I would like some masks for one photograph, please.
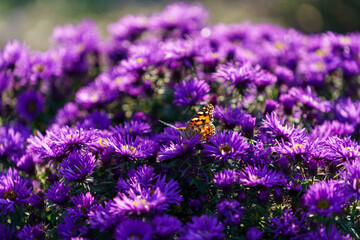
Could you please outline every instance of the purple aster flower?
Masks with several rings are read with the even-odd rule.
[[[0,211],[1,209],[0,215],[5,214],[10,210],[11,212],[15,212],[15,205],[23,206],[23,204],[28,202],[27,200],[33,188],[29,186],[28,182],[21,178],[16,170],[9,168],[6,173],[2,172],[0,174]]]
[[[87,116],[80,120],[76,125],[78,128],[89,129],[95,128],[96,129],[101,129],[101,130],[105,129],[109,127],[111,123],[111,121],[109,118],[107,113],[100,111],[96,111],[92,112]]]
[[[29,121],[32,121],[37,114],[41,112],[45,101],[41,94],[41,93],[35,91],[30,89],[22,93],[18,96],[16,108],[19,115],[19,116],[23,117]]]
[[[16,160],[21,157],[24,153],[25,146],[26,140],[30,135],[31,133],[29,128],[18,125],[10,126],[6,125],[0,127],[0,155],[7,157],[8,157],[13,160]]]
[[[107,27],[107,29],[109,33],[116,41],[127,40],[133,41],[140,37],[143,32],[147,30],[149,22],[148,18],[146,16],[140,15],[136,16],[132,15],[126,15],[120,19],[116,22],[111,24]]]
[[[2,223],[0,223],[0,239],[7,240],[9,240],[13,239],[14,234],[15,232],[15,228],[12,228]]]
[[[296,140],[293,139],[295,138],[291,138],[289,142],[284,142],[284,139],[280,142],[276,140],[276,145],[272,147],[271,148],[272,151],[276,153],[281,154],[284,156],[288,156],[293,158],[294,161],[303,161],[308,159],[308,155],[310,151],[313,146],[313,144],[317,144],[317,140],[313,141],[313,140],[307,137],[302,137],[304,138],[296,138]]]
[[[160,239],[171,239],[173,238],[175,234],[183,232],[182,231],[182,224],[180,220],[175,217],[168,215],[159,215],[155,216],[153,220],[152,220],[154,228],[154,234]]]
[[[77,91],[75,98],[75,102],[87,109],[97,106],[103,106],[117,98],[119,94],[119,90],[111,76],[105,72],[100,75],[92,82],[88,85],[81,88]]]
[[[273,170],[268,170],[266,166],[262,167],[264,168],[259,167],[247,166],[247,167],[239,172],[238,173],[238,182],[247,186],[253,186],[251,187],[258,186],[258,185],[270,188],[273,186],[278,185],[282,185],[285,183],[284,180],[283,175],[280,174]]]
[[[43,199],[43,195],[44,195],[41,190],[41,192],[40,193],[31,195],[28,199],[28,202],[35,208],[39,209],[43,209],[45,206],[44,200]]]
[[[88,228],[84,225],[80,225],[68,215],[64,215],[62,219],[63,221],[58,224],[58,230],[57,232],[59,237],[65,239],[70,239],[70,238],[78,236],[80,234],[84,235],[87,234],[88,230]]]
[[[270,99],[266,99],[265,102],[265,113],[269,113],[269,114],[274,111],[280,107],[280,105],[277,101]]]
[[[203,215],[199,217],[192,217],[192,222],[187,223],[186,225],[186,229],[184,233],[184,235],[181,239],[187,240],[200,239],[213,239],[211,240],[221,239],[225,237],[225,234],[222,233],[225,229],[222,223],[218,222],[219,221],[215,218],[211,216],[207,215]]]
[[[26,153],[16,162],[16,166],[23,171],[24,171],[31,174],[34,173],[35,173],[35,164],[44,162],[43,161],[39,156],[27,153]]]
[[[69,192],[70,186],[62,182],[62,183],[55,181],[49,188],[45,194],[45,197],[55,203],[60,205],[65,203],[67,200]]]
[[[218,211],[224,223],[230,225],[230,226],[234,226],[238,225],[242,217],[244,210],[244,208],[240,206],[240,203],[235,200],[223,200],[223,201],[216,205]]]
[[[262,128],[270,133],[274,138],[279,139],[289,140],[293,135],[294,133],[294,126],[290,127],[286,125],[284,125],[284,120],[280,120],[275,112],[272,112],[271,115],[267,114],[266,113],[266,117],[267,118],[262,121]]]
[[[345,194],[343,184],[341,184],[337,181],[322,181],[310,185],[308,189],[303,198],[304,204],[308,209],[308,214],[318,214],[324,216],[330,216],[334,213],[341,213],[343,209],[349,198],[349,196]]]
[[[144,134],[149,133],[151,132],[151,128],[149,124],[145,122],[136,120],[132,120],[129,122],[125,122],[123,126],[121,125],[116,126],[114,127],[110,127],[111,131],[116,134],[116,133],[124,135],[126,134],[131,136],[135,136]]]
[[[277,82],[277,77],[271,73],[266,70],[260,69],[255,74],[254,81],[259,91],[263,91],[266,86],[273,84]],[[256,67],[255,68],[257,71]]]
[[[199,80],[196,78],[194,78],[187,81],[182,81],[178,84],[175,86],[174,99],[175,97],[174,104],[175,104],[179,106],[191,106],[199,104],[205,104],[207,99],[209,98],[209,95],[210,87],[207,82],[203,80]]]
[[[92,152],[84,153],[81,151],[72,151],[66,159],[65,157],[59,165],[60,165],[59,173],[62,174],[65,179],[69,182],[82,182],[93,173],[93,169],[97,166],[97,162],[95,158],[91,153]]]
[[[360,147],[356,141],[350,139],[350,137],[348,137],[343,139],[335,136],[333,137],[329,137],[326,141],[327,148],[329,152],[329,158],[333,161],[335,165],[337,165],[345,161],[350,161],[350,162],[355,160],[360,159]]]
[[[12,80],[12,78],[10,74],[5,72],[0,72],[0,94],[1,96],[3,92],[7,90],[7,89],[10,85]],[[0,57],[0,66],[1,64],[1,55]]]
[[[180,138],[181,136],[180,131],[172,127],[165,127],[163,132],[159,134],[154,136],[153,139],[159,143],[161,145],[169,145],[171,142],[176,143]],[[178,127],[176,123],[175,125],[177,127]]]
[[[359,114],[360,116],[360,101],[352,102],[351,98],[346,98],[348,99],[341,99],[336,103],[335,108],[335,112],[337,120],[341,122],[347,122],[356,126],[360,123]]]
[[[41,225],[42,224],[38,224],[32,227],[31,225],[25,225],[22,229],[17,232],[16,236],[20,239],[28,240],[37,239],[45,239],[46,235],[46,234]]]
[[[74,203],[75,207],[73,208],[67,208],[68,214],[75,220],[79,219],[80,218],[87,218],[89,213],[96,208],[97,204],[95,202],[95,198],[90,194],[92,193],[88,192],[84,195],[84,193],[80,193],[79,195],[72,197],[71,196],[71,201]]]
[[[52,51],[50,49],[50,51],[43,53],[37,52],[34,54],[32,54],[32,58],[30,60],[29,67],[30,73],[27,73],[31,84],[33,85],[37,83],[41,80],[50,81],[62,75],[62,66],[61,62],[57,61]]]
[[[284,66],[277,65],[274,70],[274,72],[277,77],[279,82],[284,83],[292,83],[294,79],[294,72],[288,68]]]
[[[325,139],[329,137],[334,136],[344,137],[353,134],[355,131],[354,125],[347,123],[348,122],[343,123],[336,120],[332,121],[324,121],[324,123],[320,125],[316,125],[314,129],[311,132],[312,136],[314,136],[314,138]]]
[[[131,160],[142,159],[146,158],[152,155],[154,149],[151,148],[155,147],[149,142],[144,140],[137,136],[133,137],[129,135],[121,134],[115,134],[109,138],[109,142],[106,144],[111,148],[111,152],[119,156],[121,161]]]
[[[292,113],[293,108],[296,102],[296,100],[290,95],[286,93],[287,94],[281,94],[279,98],[280,103],[282,104],[284,108],[284,112],[288,115],[291,115]]]
[[[178,138],[176,142],[170,142],[170,144],[166,146],[166,145],[162,146],[160,149],[158,157],[159,160],[162,161],[174,159],[181,159],[186,158],[191,155],[195,153],[195,146],[200,143],[199,136],[195,136],[189,139],[182,139]]]
[[[262,231],[255,227],[251,227],[247,232],[246,235],[246,239],[249,240],[259,240],[261,239],[263,234]]]
[[[148,223],[140,220],[134,219],[126,219],[116,226],[114,234],[114,238],[117,240],[139,239],[146,240],[150,240],[152,239],[153,231],[153,227]]]
[[[327,101],[323,101],[321,98],[317,97],[315,93],[311,90],[310,86],[306,86],[308,87],[304,90],[303,89],[294,87],[289,90],[289,94],[297,101],[303,105],[306,110],[316,109],[317,110],[323,113],[328,113],[331,109],[331,104]]]
[[[60,128],[46,131],[46,135],[44,137],[39,131],[37,136],[33,136],[28,139],[29,144],[27,150],[34,153],[38,153],[42,158],[60,158],[68,155],[72,150],[77,149],[83,149],[87,147],[92,146],[90,145],[98,139],[96,130],[72,129],[67,126]]]
[[[78,107],[75,103],[71,102],[69,102],[65,104],[63,108],[59,109],[55,117],[54,122],[54,123],[60,127],[63,127],[67,125],[70,125],[75,122],[76,119],[80,117],[80,111]]]
[[[117,197],[114,197],[112,206],[110,210],[112,214],[120,214],[118,215],[131,214],[135,213],[139,215],[144,212],[149,212],[153,210],[163,210],[167,209],[169,204],[179,204],[182,199],[179,193],[180,192],[178,183],[172,179],[168,182],[165,182],[165,176],[163,177],[158,177],[157,182],[150,188],[145,188],[140,185],[142,184],[137,184],[137,186],[133,186],[125,193],[119,193]]]
[[[256,76],[256,73],[260,70],[260,66],[258,66],[258,65],[254,67],[251,62],[240,63],[228,62],[227,64],[223,65],[219,65],[217,71],[214,76],[224,80],[224,81],[229,83],[233,86],[240,90],[246,89],[248,86],[254,84]]]
[[[94,210],[93,210],[88,213],[89,221],[88,221],[91,226],[91,228],[100,229],[102,232],[106,229],[113,229],[124,217],[124,216],[117,214],[111,214],[110,211],[111,207],[113,203],[111,199],[110,201],[104,203],[105,207],[101,206],[100,204],[96,206]]]
[[[274,228],[271,232],[275,233],[274,238],[276,238],[279,236],[288,238],[293,239],[299,239],[306,230],[305,219],[306,221],[306,215],[301,215],[300,219],[297,218],[291,210],[292,209],[286,208],[281,216],[275,218],[269,219],[271,228]]]
[[[349,240],[354,239],[349,235],[351,234],[343,235],[341,231],[337,229],[335,225],[332,224],[327,227],[323,226],[318,227],[317,231],[315,232],[311,232],[305,235],[303,239],[310,240],[316,239],[331,240]]]
[[[216,134],[217,135],[211,136],[208,140],[208,142],[203,145],[204,149],[203,151],[204,157],[221,161],[227,161],[231,159],[237,159],[241,160],[246,151],[249,147],[249,144],[245,140],[243,136],[239,132],[233,131],[228,132],[224,131]]]
[[[131,169],[128,173],[128,179],[126,180],[122,178],[119,178],[118,182],[116,187],[121,191],[128,191],[132,187],[135,191],[138,183],[139,184],[143,187],[146,188],[151,187],[153,186],[153,182],[156,178],[160,177],[154,173],[154,168],[146,165],[142,165],[144,166],[140,166],[135,170],[136,169]]]
[[[223,107],[216,105],[213,112],[214,117],[220,120],[225,123],[227,128],[232,129],[237,125],[240,125],[243,116],[243,112],[240,108],[236,108],[232,109],[229,105],[225,110]]]
[[[236,171],[235,170],[225,169],[224,171],[216,173],[213,180],[218,186],[221,189],[226,192],[231,192],[232,184],[236,181],[237,177]]]
[[[150,21],[153,29],[157,30],[160,29],[171,32],[172,31],[174,36],[184,36],[185,34],[189,34],[194,31],[199,30],[204,27],[208,18],[208,13],[201,4],[189,4],[182,2],[174,3],[169,5],[160,13],[151,17]]]
[[[14,72],[17,75],[16,73],[21,65],[21,64],[25,62],[21,60],[28,58],[29,52],[28,48],[23,44],[17,41],[18,40],[12,40],[14,41],[10,41],[4,46],[3,50],[0,55],[0,68],[3,69],[9,69]]]
[[[351,162],[345,162],[344,165],[345,165],[345,169],[342,173],[341,175],[345,182],[345,185],[349,193],[355,197],[355,199],[359,200],[360,198],[360,159],[358,159]]]

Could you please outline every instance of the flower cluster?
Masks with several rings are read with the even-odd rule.
[[[52,47],[44,52],[35,51],[14,39],[0,49],[0,83],[1,105],[0,140],[0,239],[7,239],[221,239],[359,239],[360,159],[360,103],[359,99],[360,49],[360,33],[337,34],[331,32],[310,35],[270,24],[239,23],[209,25],[207,11],[199,4],[172,3],[159,13],[147,15],[127,15],[108,26],[109,39],[103,39],[95,23],[90,20],[56,27],[51,37]],[[206,103],[207,110],[199,110]]]

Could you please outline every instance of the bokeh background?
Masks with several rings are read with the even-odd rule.
[[[0,44],[1,48],[8,40],[17,39],[24,42],[35,50],[45,50],[50,46],[49,39],[55,26],[65,24],[69,22],[76,23],[84,18],[90,18],[96,21],[104,36],[107,37],[106,26],[127,14],[149,14],[159,11],[172,1],[156,0],[54,0],[0,0]],[[224,23],[241,22],[247,20],[255,23],[262,22],[272,23],[287,27],[291,27],[307,33],[312,33],[328,31],[333,31],[341,33],[360,30],[360,0],[237,0],[203,0],[186,2],[201,2],[210,13],[210,23]]]

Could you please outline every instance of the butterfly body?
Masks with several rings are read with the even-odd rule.
[[[166,125],[176,129],[180,132],[182,137],[188,139],[198,134],[201,136],[201,140],[207,140],[209,136],[213,135],[215,132],[215,127],[213,124],[213,110],[214,108],[212,104],[207,104],[201,109],[191,118],[186,127],[181,127],[179,128],[167,123],[160,120],[159,121]]]

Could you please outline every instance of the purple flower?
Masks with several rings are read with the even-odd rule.
[[[35,91],[30,89],[22,93],[18,96],[16,108],[19,115],[19,116],[23,117],[29,121],[32,121],[37,114],[41,112],[45,101],[41,94],[41,93]]]
[[[135,136],[144,134],[149,133],[151,132],[151,128],[149,124],[145,122],[136,120],[132,120],[129,122],[125,122],[123,126],[121,125],[113,127],[110,127],[111,130],[115,135],[116,133],[124,135]]]
[[[329,155],[329,157],[333,162],[333,164],[337,165],[345,161],[350,161],[350,162],[355,160],[360,159],[360,147],[357,142],[358,141],[351,140],[350,137],[345,138],[343,139],[335,136],[333,137],[329,137],[326,141],[325,145],[326,144]]]
[[[84,235],[85,234],[88,232],[88,228],[84,225],[80,225],[68,215],[64,215],[62,219],[63,219],[63,222],[60,222],[58,225],[58,232],[57,230],[58,235],[60,238],[69,239],[72,237],[75,237],[79,235],[80,234]]]
[[[100,204],[96,206],[94,210],[93,210],[88,213],[89,221],[88,221],[92,228],[100,229],[102,231],[106,229],[111,229],[115,227],[120,221],[120,220],[124,218],[124,216],[117,214],[111,214],[110,211],[111,207],[113,203],[111,199],[110,201],[104,203],[105,207],[101,206]]]
[[[173,31],[174,36],[184,36],[185,34],[189,34],[193,31],[199,30],[204,27],[208,17],[208,13],[201,4],[189,4],[182,2],[174,3],[167,6],[162,12],[158,14],[153,16],[149,21],[154,29],[155,30],[161,29],[167,31]]]
[[[216,173],[213,180],[218,186],[218,187],[226,192],[231,192],[231,188],[233,183],[236,181],[237,177],[236,171],[235,170],[225,169],[224,171]]]
[[[88,147],[97,140],[97,135],[95,130],[73,129],[67,126],[60,128],[46,131],[46,135],[44,137],[39,131],[37,136],[33,136],[28,139],[29,144],[27,150],[31,152],[37,153],[43,158],[60,158],[68,155],[72,150],[81,149]]]
[[[163,210],[167,209],[169,204],[179,204],[182,199],[180,194],[179,185],[176,181],[172,179],[168,182],[165,182],[166,176],[161,177],[157,175],[157,180],[155,184],[150,187],[146,187],[142,186],[143,184],[135,182],[125,193],[119,193],[118,196],[113,199],[111,210],[110,210],[112,214],[118,214],[120,215],[137,213],[135,214],[139,215],[144,212],[149,212],[153,210]]]
[[[299,138],[295,140],[293,138],[288,142],[284,142],[284,139],[280,142],[276,140],[276,145],[271,148],[272,151],[282,155],[292,157],[294,161],[302,161],[307,160],[308,154],[315,143],[317,146],[317,140],[313,141],[315,140],[310,139],[307,137],[302,137],[304,138]]]
[[[6,240],[10,240],[12,239],[15,232],[15,228],[10,227],[5,225],[6,224],[0,223],[0,239]]]
[[[63,108],[59,109],[55,117],[54,122],[54,123],[60,127],[64,127],[66,125],[70,125],[75,122],[75,121],[80,115],[80,111],[78,107],[75,103],[71,102],[69,102],[65,104]]]
[[[193,79],[186,81],[185,80],[180,82],[180,83],[175,86],[174,99],[175,97],[174,104],[175,104],[179,106],[192,106],[198,104],[205,104],[207,99],[209,98],[209,95],[210,87],[206,81],[202,80],[198,80],[197,78],[193,78]]]
[[[78,128],[89,129],[93,128],[97,129],[101,129],[101,130],[105,129],[109,127],[111,123],[111,121],[109,118],[107,113],[99,111],[96,111],[92,112],[87,116],[80,120],[76,125]]]
[[[203,215],[199,217],[192,217],[192,222],[187,223],[186,225],[186,229],[184,235],[181,239],[185,240],[200,239],[213,239],[211,240],[221,239],[225,237],[225,234],[222,233],[225,229],[222,223],[218,222],[219,221],[215,218],[211,216],[207,215]]]
[[[354,239],[349,235],[351,234],[343,235],[341,231],[337,229],[335,225],[332,224],[327,227],[323,226],[319,226],[317,230],[317,231],[306,234],[303,239],[310,240],[316,239],[333,240],[349,240]]]
[[[140,15],[136,16],[132,15],[126,15],[120,19],[116,22],[111,24],[107,27],[107,29],[110,35],[117,41],[128,40],[132,41],[138,39],[136,38],[140,37],[143,32],[147,30],[149,22],[148,18],[146,16]]]
[[[242,217],[244,210],[244,208],[240,206],[240,203],[235,200],[223,200],[223,201],[217,204],[216,207],[224,223],[230,225],[230,226],[234,226],[238,225]]]
[[[46,235],[46,234],[41,225],[42,224],[38,224],[32,227],[31,225],[25,225],[22,229],[17,232],[16,236],[20,239],[28,240],[37,239],[45,239]]]
[[[114,238],[117,240],[139,239],[146,240],[152,240],[153,228],[149,223],[139,220],[135,219],[126,219],[116,226],[114,234]]]
[[[112,152],[121,158],[120,160],[123,161],[130,160],[143,159],[153,155],[154,150],[154,146],[152,142],[146,141],[137,136],[133,137],[129,135],[123,134],[115,134],[109,138],[109,142],[107,144],[111,149]]]
[[[263,234],[262,231],[255,227],[252,227],[247,231],[246,236],[246,240],[257,240],[261,239]]]
[[[188,139],[180,139],[178,138],[176,142],[170,142],[170,144],[166,146],[166,145],[162,146],[159,152],[158,159],[161,161],[169,160],[174,159],[182,159],[187,157],[190,156],[195,153],[195,146],[200,143],[198,136],[194,136],[187,140]]]
[[[62,182],[63,183],[61,183],[57,181],[52,185],[50,187],[45,194],[45,197],[55,203],[60,205],[65,203],[67,200],[67,199],[69,192],[70,186]]]
[[[27,153],[28,154],[24,154],[16,163],[16,166],[23,171],[24,171],[31,174],[35,172],[35,164],[37,163],[41,163],[42,161],[42,160],[39,156]]]
[[[305,219],[306,221],[306,215],[302,215],[300,219],[300,221],[289,208],[286,208],[283,213],[280,217],[273,218],[268,220],[271,222],[270,226],[275,229],[271,230],[271,232],[275,233],[274,238],[280,236],[293,239],[299,239],[306,230]]]
[[[264,168],[259,167],[247,166],[247,167],[239,172],[238,173],[238,182],[247,186],[252,186],[252,187],[260,185],[260,186],[264,186],[270,188],[275,185],[283,185],[284,183],[284,179],[282,175],[273,170],[268,170],[266,166],[262,167]]]
[[[336,117],[339,121],[343,122],[347,122],[356,126],[360,123],[360,117],[359,119],[360,111],[360,101],[352,102],[351,98],[349,97],[346,99],[341,99],[336,103],[335,107],[335,111]]]
[[[350,194],[355,197],[355,199],[359,200],[360,198],[360,159],[358,159],[351,162],[345,162],[344,165],[345,165],[345,169],[342,173],[341,175],[345,182],[345,185]]]
[[[95,198],[92,196],[90,192],[87,192],[84,196],[84,193],[80,193],[79,195],[72,197],[71,198],[71,199],[75,206],[74,208],[67,208],[68,214],[75,220],[76,220],[80,218],[87,218],[89,213],[96,208],[97,204],[95,202]]]
[[[289,90],[289,94],[297,101],[303,104],[304,108],[308,110],[315,109],[323,113],[328,113],[331,109],[331,104],[327,101],[322,101],[322,99],[316,96],[316,94],[312,92],[310,86],[306,86],[308,87],[304,91],[302,88],[298,88],[294,87]]]
[[[14,41],[10,41],[4,46],[3,50],[0,55],[0,68],[3,69],[9,69],[14,72],[17,76],[17,72],[22,63],[24,63],[23,59],[27,59],[29,54],[29,51],[27,47],[23,44],[17,41],[18,40],[12,40]]]
[[[59,165],[60,165],[59,173],[62,174],[65,179],[69,182],[82,182],[93,173],[93,169],[97,166],[97,162],[95,158],[90,152],[86,153],[84,153],[80,151],[72,151],[66,159],[65,157]]]
[[[9,168],[6,173],[2,172],[0,174],[0,211],[1,209],[0,215],[5,214],[10,210],[11,212],[15,212],[15,205],[23,206],[23,204],[28,202],[27,200],[33,188],[29,186],[28,182],[21,178],[16,170]]]
[[[334,213],[341,213],[343,209],[349,198],[345,193],[343,185],[336,181],[322,181],[310,185],[308,189],[303,198],[304,204],[308,209],[308,214],[318,214],[324,216],[330,216]]]
[[[25,146],[26,140],[30,135],[31,133],[29,128],[18,125],[10,126],[6,125],[0,127],[0,155],[8,157],[16,162],[17,159],[21,157],[24,153]]]
[[[182,224],[180,220],[175,217],[168,215],[156,215],[153,220],[154,232],[158,239],[171,239],[176,234],[182,232]]]
[[[294,72],[288,68],[284,66],[277,65],[274,70],[274,72],[280,82],[285,83],[292,83],[294,79]]]
[[[258,66],[258,65],[254,67],[251,62],[240,63],[228,62],[227,64],[223,65],[219,65],[216,74],[215,72],[215,77],[222,79],[226,82],[228,82],[233,86],[240,90],[242,90],[246,88],[250,85],[254,84],[257,72],[260,70],[260,66]]]
[[[9,87],[12,80],[11,75],[8,73],[4,72],[0,72],[0,94],[1,96],[3,92],[7,90],[8,86]],[[0,59],[0,66],[1,64],[1,57]]]
[[[270,135],[277,139],[281,139],[288,140],[294,135],[295,131],[294,126],[290,127],[286,125],[284,125],[284,120],[280,121],[276,113],[272,111],[271,115],[267,114],[266,113],[266,117],[267,118],[262,121],[262,128],[270,133]]]
[[[329,137],[334,136],[344,137],[352,134],[356,131],[354,125],[347,123],[348,122],[343,123],[336,120],[333,121],[324,121],[324,123],[320,125],[316,125],[314,129],[313,129],[311,133],[314,138],[325,139]]]
[[[204,147],[203,153],[205,157],[216,160],[221,161],[227,161],[231,159],[236,159],[241,160],[246,151],[249,147],[249,144],[245,142],[245,138],[241,136],[239,132],[231,131],[227,132],[223,131],[216,134],[217,135],[211,136],[208,140],[208,142],[203,145]]]
[[[274,111],[280,107],[280,105],[277,101],[270,99],[266,99],[265,102],[265,113],[270,113]]]
[[[237,125],[240,125],[242,121],[241,121],[243,116],[243,112],[240,108],[236,108],[232,109],[229,105],[225,110],[223,107],[216,105],[218,106],[215,106],[213,114],[215,118],[216,118],[220,120],[225,123],[227,128],[232,129]]]

